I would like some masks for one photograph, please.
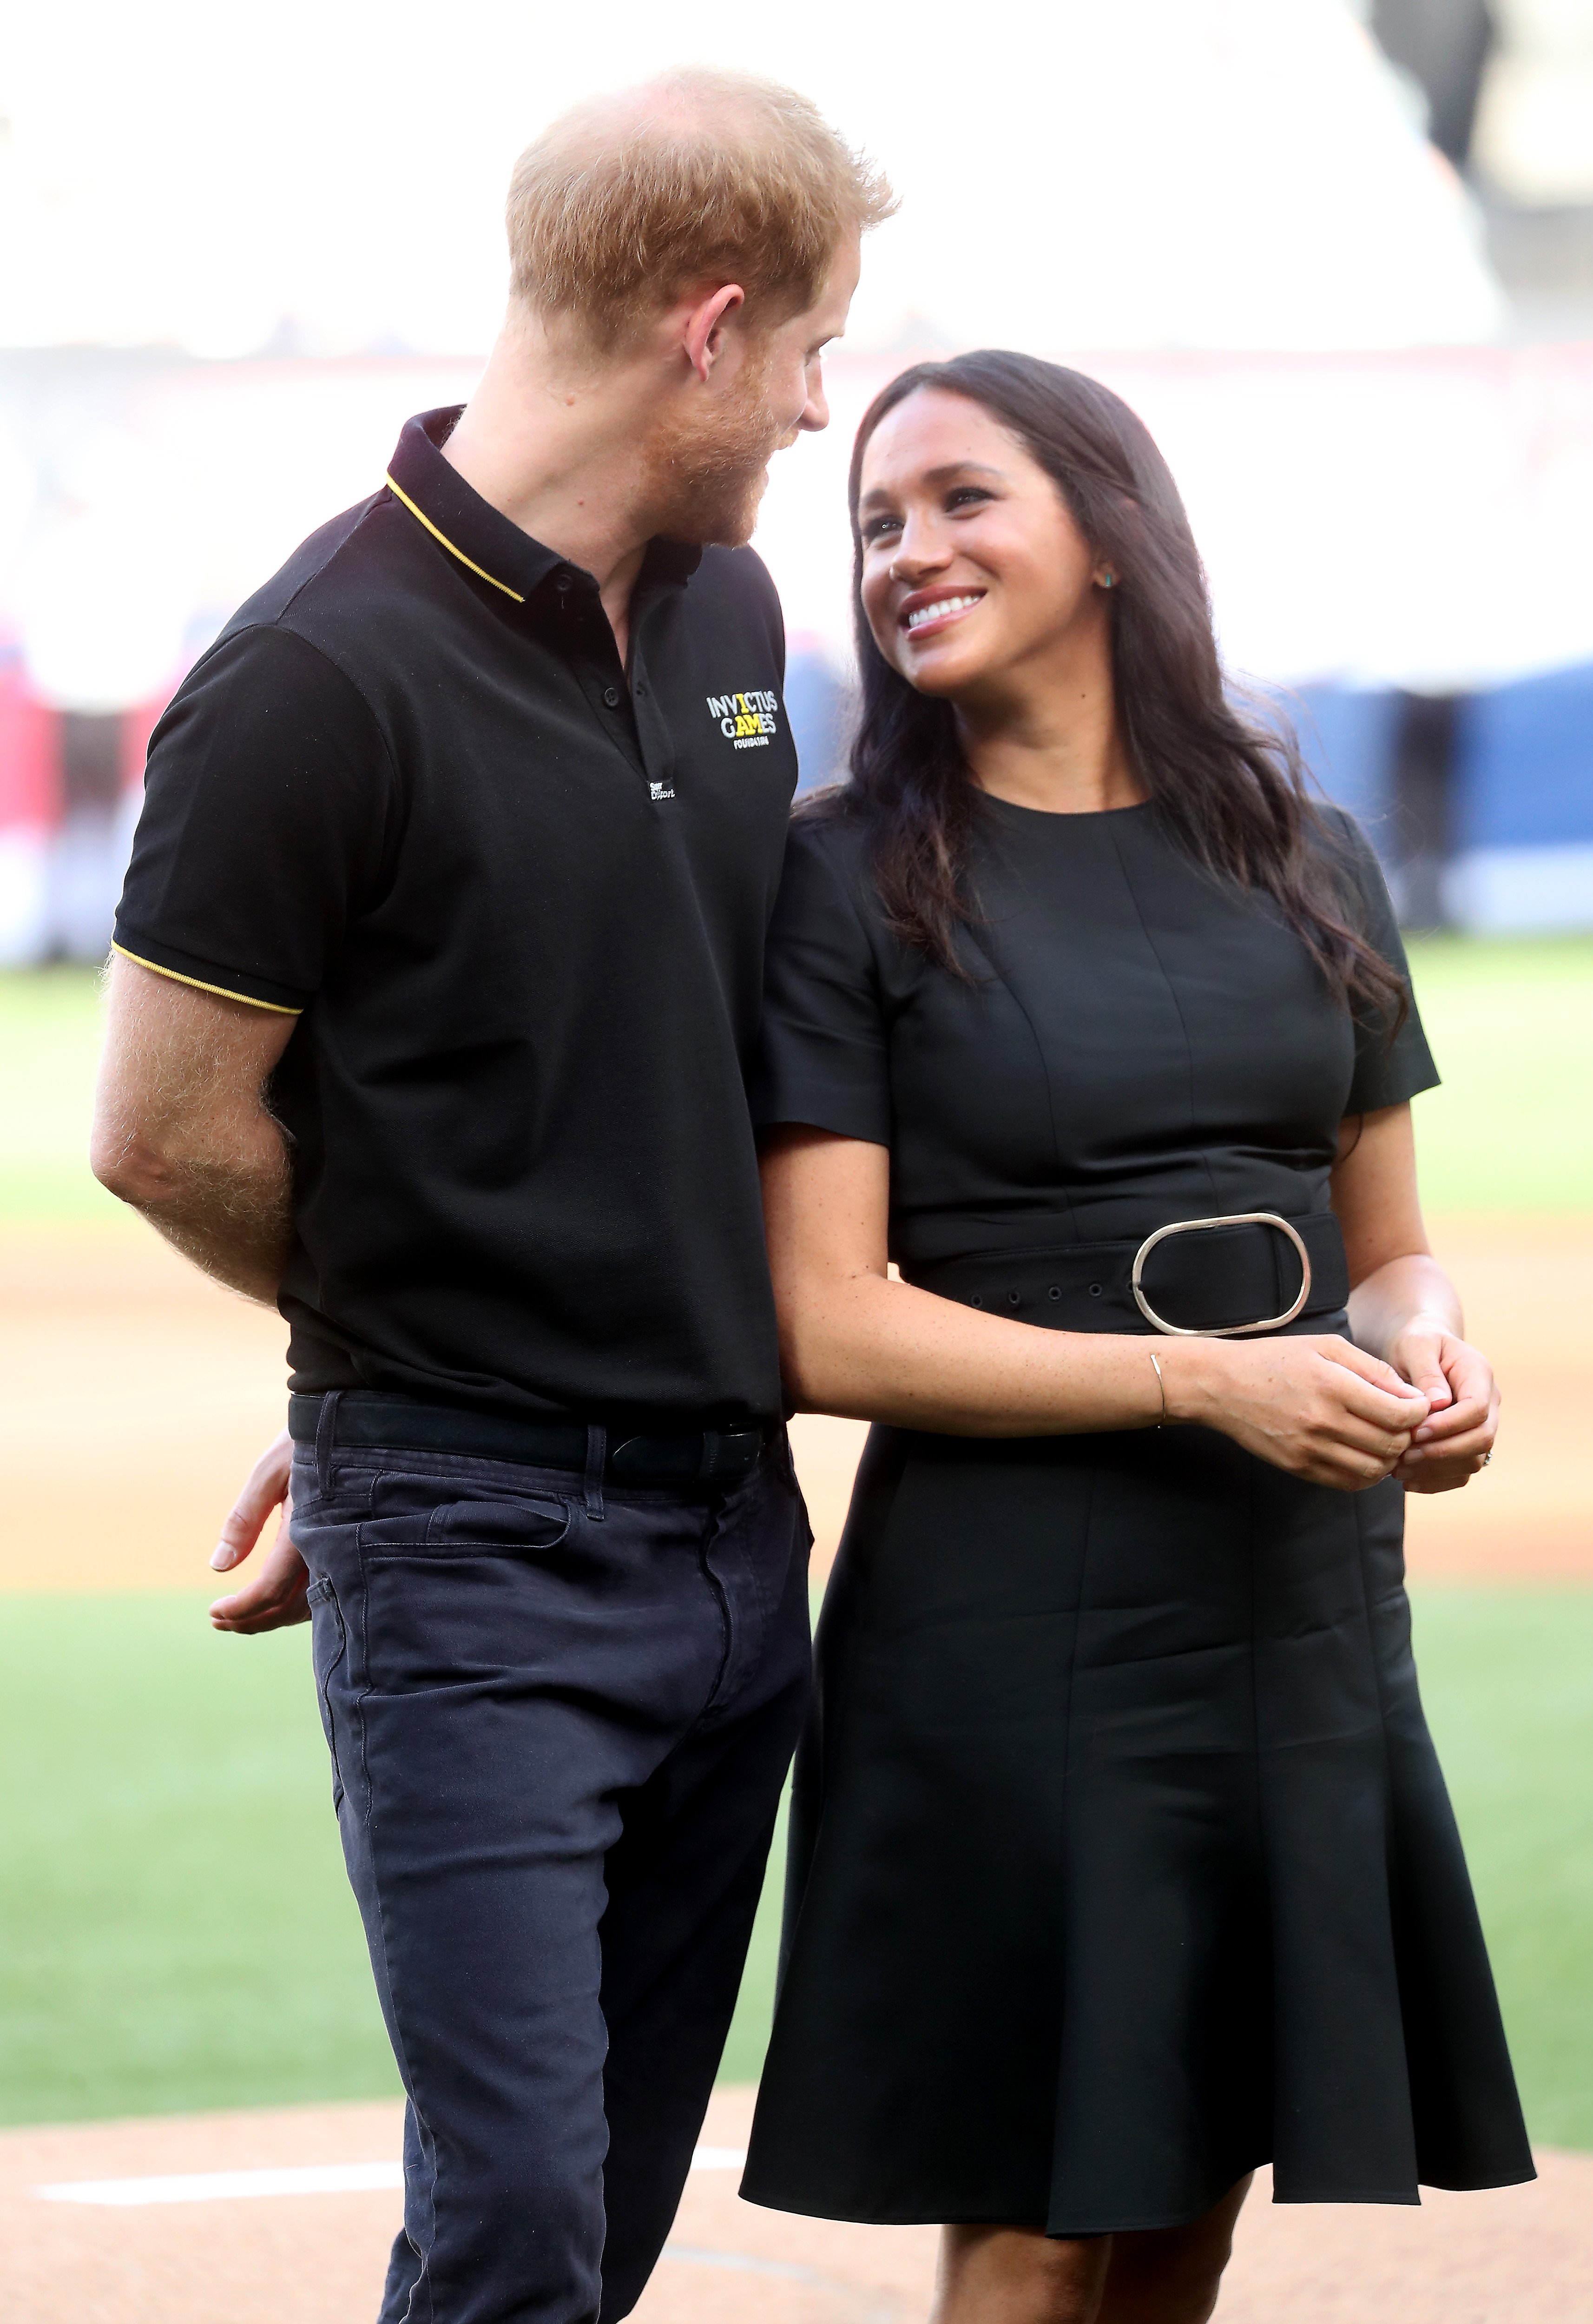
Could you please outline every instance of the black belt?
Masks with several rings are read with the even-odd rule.
[[[1032,1324],[1077,1331],[1214,1333],[1230,1335],[1298,1326],[1343,1310],[1349,1294],[1348,1270],[1338,1219],[1328,1211],[1274,1222],[1275,1213],[1247,1214],[1211,1221],[1172,1222],[1143,1240],[971,1253],[901,1270],[906,1280],[940,1296]],[[1307,1274],[1294,1237],[1304,1247]]]
[[[583,1472],[587,1467],[590,1437],[585,1424],[535,1422],[365,1391],[341,1392],[332,1424],[336,1445],[452,1453]],[[612,1481],[687,1485],[732,1481],[748,1475],[778,1433],[771,1427],[728,1432],[704,1430],[676,1435],[616,1435],[606,1450],[603,1474]],[[325,1399],[320,1395],[290,1395],[289,1431],[295,1443],[316,1443]]]

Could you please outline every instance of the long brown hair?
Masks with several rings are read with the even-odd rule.
[[[954,973],[967,975],[955,947],[956,930],[977,917],[967,865],[976,797],[951,703],[916,692],[879,652],[863,610],[858,505],[863,454],[879,420],[917,390],[935,388],[979,403],[1008,429],[1055,484],[1091,551],[1112,567],[1112,644],[1116,715],[1132,762],[1165,833],[1183,853],[1215,874],[1270,896],[1318,963],[1331,991],[1393,1030],[1408,1006],[1404,984],[1349,923],[1339,889],[1349,868],[1338,842],[1312,805],[1294,733],[1282,720],[1275,730],[1245,717],[1224,687],[1203,568],[1174,480],[1148,431],[1122,399],[1086,375],[1019,353],[985,350],[905,370],[877,396],[861,420],[852,455],[849,496],[854,543],[854,617],[861,684],[861,715],[850,758],[852,780],[820,810],[843,813],[865,826],[876,886],[892,930]]]

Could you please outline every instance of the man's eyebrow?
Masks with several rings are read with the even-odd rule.
[[[925,481],[931,484],[943,484],[962,475],[980,475],[1000,480],[1005,473],[997,467],[972,460],[963,460],[947,464],[925,473]],[[874,487],[861,497],[860,509],[888,502],[893,496],[882,487]]]

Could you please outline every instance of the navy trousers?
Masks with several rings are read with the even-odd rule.
[[[729,2026],[781,1790],[809,1685],[806,1517],[783,1446],[729,1489],[615,1489],[558,1471],[456,1454],[341,1448],[324,1426],[322,1445],[295,1457],[293,1536],[312,1574],[314,1660],[345,1853],[406,2096],[405,2212],[380,2311],[384,2324],[608,2324],[634,2307],[671,2225]]]

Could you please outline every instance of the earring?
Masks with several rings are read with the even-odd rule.
[[[1110,589],[1115,585],[1115,576],[1111,571],[1107,570],[1101,577],[1100,586],[1106,589]]]

